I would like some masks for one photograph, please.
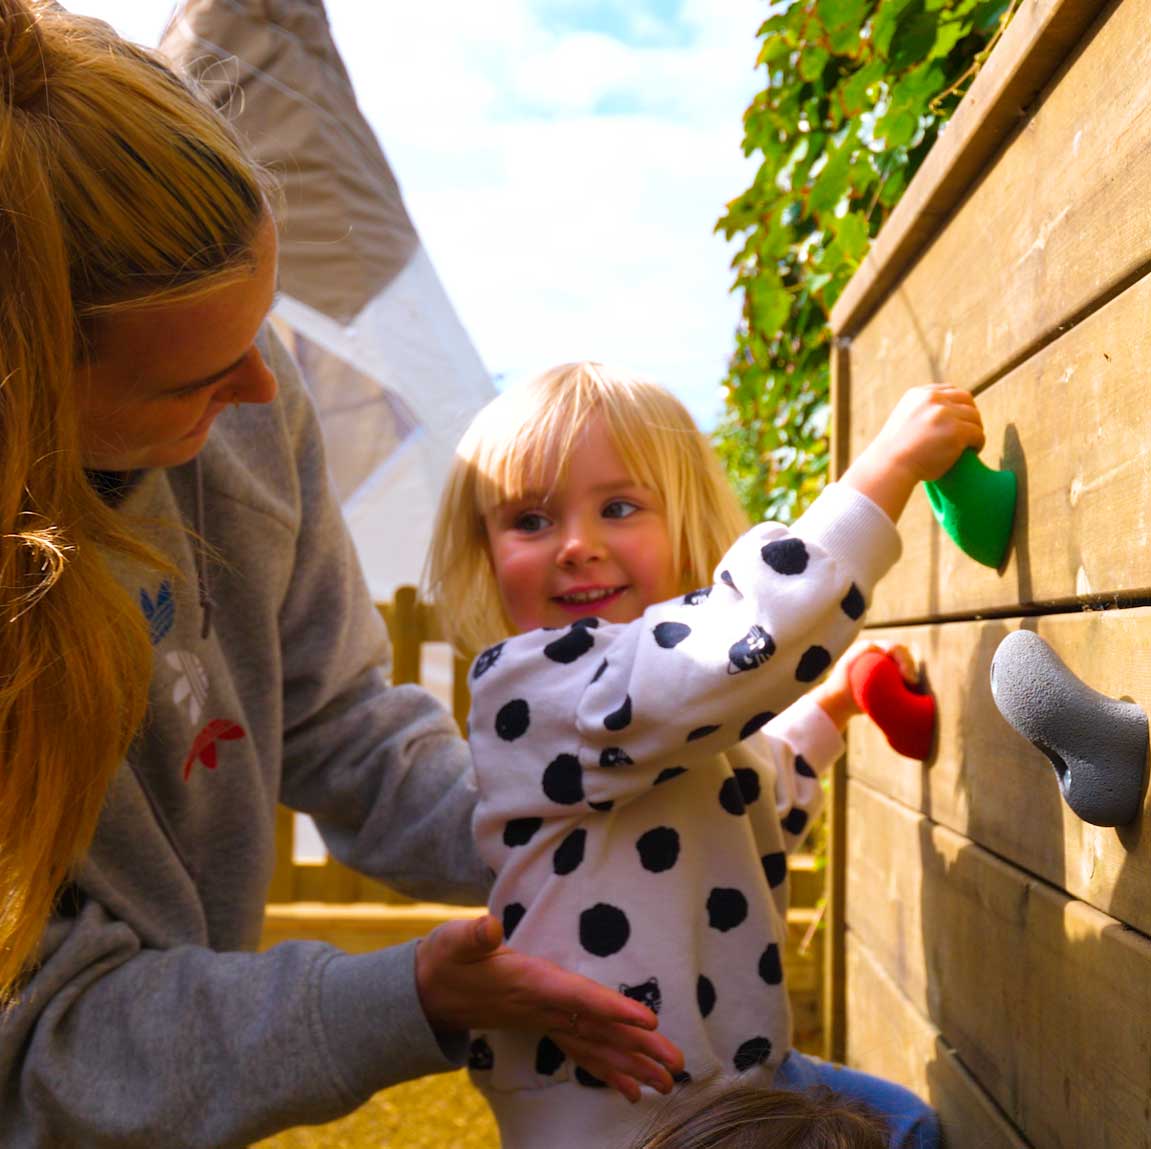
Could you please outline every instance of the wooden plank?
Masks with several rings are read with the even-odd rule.
[[[482,907],[461,907],[430,903],[399,905],[364,903],[297,902],[288,904],[268,904],[260,948],[266,949],[283,941],[300,939],[324,941],[352,953],[367,952],[424,936],[437,926],[450,921],[472,919],[486,912]]]
[[[847,1063],[864,1071],[900,1083],[930,1102],[939,1114],[947,1149],[1028,1149],[1028,1144],[964,1067],[954,1049],[899,990],[864,944],[852,933],[847,939],[847,965],[849,982]]]
[[[870,440],[901,390],[914,382],[947,381],[974,389],[1010,367],[1146,271],[1151,257],[1151,214],[1139,208],[1151,178],[1151,62],[1151,0],[1125,0],[1109,9],[1024,129],[1019,133],[852,342],[852,448]]]
[[[1019,479],[1019,498],[1012,553],[1002,574],[979,565],[960,551],[935,523],[923,490],[916,491],[900,525],[905,554],[876,591],[869,615],[870,624],[1017,611],[1017,607],[1113,600],[1114,595],[1147,597],[1151,592],[1151,565],[1144,556],[1151,541],[1151,445],[1143,418],[1133,417],[1151,404],[1146,362],[1151,320],[1151,276],[1147,277],[984,392],[978,399],[988,438],[982,457],[989,466],[1013,469]]]
[[[894,754],[874,725],[860,718],[850,723],[848,759],[851,776],[941,823],[1037,876],[1146,933],[1151,935],[1151,834],[1146,833],[1147,813],[1131,827],[1112,829],[1089,825],[1073,814],[1060,795],[1054,770],[1045,757],[1012,729],[997,711],[989,687],[990,662],[1002,638],[1022,625],[1037,632],[1088,685],[1113,698],[1127,697],[1151,712],[1151,608],[868,632],[913,647],[924,660],[937,701],[939,749],[929,767]]]
[[[899,202],[833,310],[831,325],[835,332],[856,332],[882,297],[935,234],[942,221],[974,183],[1002,144],[1021,125],[1021,118],[1106,5],[1100,0],[1035,0],[1020,5],[1002,37]]]
[[[993,1100],[1030,1141],[1047,1149],[1081,1149],[1085,1146],[1151,1147],[1151,941],[1119,922],[1033,878],[944,827],[939,826],[854,781],[849,786],[850,846],[847,909],[848,924],[915,1006],[931,1020]]]

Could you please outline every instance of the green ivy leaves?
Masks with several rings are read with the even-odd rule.
[[[714,440],[729,474],[753,517],[794,518],[822,488],[827,468],[828,314],[960,97],[959,84],[971,78],[1010,14],[1012,0],[783,0],[760,29],[759,62],[767,79],[745,114],[745,152],[762,157],[753,185],[729,204],[716,229],[744,241],[733,262],[736,290],[743,294],[743,315],[725,382],[725,413]]]

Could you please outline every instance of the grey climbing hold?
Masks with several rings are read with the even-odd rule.
[[[1006,720],[1050,760],[1056,772],[1062,794],[1072,810],[1084,821],[1101,826],[1118,826],[1132,821],[1140,814],[1148,747],[1148,721],[1144,712],[1137,704],[1112,699],[1088,687],[1068,669],[1042,637],[1021,629],[1008,635],[998,646],[991,665],[991,687],[994,700]]]

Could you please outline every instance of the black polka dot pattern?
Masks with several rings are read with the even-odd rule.
[[[775,943],[771,943],[765,949],[759,960],[758,967],[759,976],[766,984],[774,986],[782,983],[783,975],[779,946]]]
[[[748,902],[743,893],[737,889],[716,887],[710,892],[707,902],[707,909],[709,926],[721,932],[726,932],[737,927],[743,923],[748,913]]]
[[[535,1073],[544,1076],[553,1076],[566,1060],[566,1056],[554,1041],[545,1035],[539,1042],[537,1046],[535,1061]]]
[[[770,887],[774,889],[782,885],[787,877],[788,871],[786,854],[781,851],[764,854],[761,859],[764,875]]]
[[[598,903],[580,914],[579,925],[579,935],[581,946],[590,954],[600,957],[610,956],[622,950],[630,938],[631,928],[626,915],[617,907],[604,903]]]
[[[642,867],[646,870],[655,873],[664,872],[674,867],[678,859],[680,851],[680,837],[677,831],[671,827],[661,826],[645,832],[635,843]]]
[[[694,590],[686,594],[683,599],[683,605],[690,606],[695,606],[705,600],[710,596],[712,589],[711,585]]]
[[[686,739],[689,743],[706,737],[719,730],[720,724],[710,724],[698,727],[689,732]]]
[[[682,766],[675,766],[662,769],[654,780],[653,785],[660,785],[686,772],[686,768]]]
[[[748,631],[746,635],[731,646],[728,653],[729,659],[728,673],[733,674],[752,670],[766,663],[774,653],[776,648],[773,638],[761,626],[753,625]]]
[[[575,755],[565,753],[557,756],[546,768],[543,775],[542,786],[545,795],[552,801],[562,805],[569,805],[582,801],[584,797],[581,766],[578,759]]]
[[[746,808],[737,779],[732,775],[724,780],[719,793],[719,800],[722,807],[727,813],[734,815],[741,815],[745,813]]]
[[[807,550],[802,540],[797,538],[787,538],[767,543],[761,550],[762,560],[776,573],[784,575],[800,575],[806,570],[809,559]]]
[[[472,676],[473,680],[477,680],[485,674],[498,660],[504,646],[502,642],[484,650],[478,655],[473,665]]]
[[[735,770],[735,777],[745,806],[751,804],[759,799],[761,791],[760,779],[757,770],[750,768],[742,767]]]
[[[601,767],[610,768],[632,764],[632,758],[621,747],[606,747],[601,752],[599,762]]]
[[[498,736],[505,741],[514,741],[523,736],[528,731],[530,723],[530,709],[525,699],[515,699],[502,706],[497,714],[495,722],[495,729]]]
[[[543,651],[544,655],[553,662],[564,664],[573,663],[593,648],[595,640],[588,626],[577,623],[563,636],[547,644]]]
[[[541,827],[543,822],[541,817],[525,817],[510,820],[505,826],[503,834],[503,843],[509,847],[521,847],[528,844]]]
[[[658,624],[653,628],[653,636],[658,646],[665,649],[672,649],[688,637],[691,633],[691,627],[683,623],[666,621]]]
[[[600,620],[594,616],[586,616],[575,621],[572,625],[573,628],[592,629],[597,629],[600,624]]]
[[[645,982],[635,985],[619,984],[618,989],[621,994],[647,1007],[654,1013],[659,1014],[662,1004],[662,997],[657,977],[650,977]]]
[[[589,808],[597,812],[605,813],[611,811],[614,807],[614,800],[608,800],[595,802],[589,801]]]
[[[478,1037],[470,1043],[468,1055],[468,1068],[477,1071],[490,1071],[494,1065],[494,1054],[490,1046],[483,1037]]]
[[[755,715],[746,721],[740,731],[739,738],[743,740],[751,736],[776,717],[775,713],[770,711],[765,711]]]
[[[807,812],[798,807],[792,807],[782,821],[783,828],[790,834],[797,836],[801,835],[805,830],[809,820]]]
[[[605,658],[600,664],[591,680],[592,683],[598,682],[608,667],[608,662]]]
[[[795,767],[796,773],[802,776],[814,779],[817,779],[817,773],[802,755],[796,755],[795,760]]]
[[[526,913],[526,909],[521,903],[513,902],[504,907],[501,918],[505,941],[510,939],[518,925]]]
[[[841,602],[841,608],[850,620],[856,621],[861,618],[866,609],[866,605],[864,597],[857,585],[853,582],[847,594]]]
[[[697,980],[696,992],[698,1008],[702,1017],[707,1018],[716,1006],[717,996],[714,985],[710,979],[700,974]]]
[[[682,1085],[691,1083],[692,1077],[688,1071],[684,1070],[672,1075],[672,1080],[675,1085]]]
[[[772,1049],[772,1043],[769,1038],[760,1036],[748,1040],[741,1044],[734,1055],[733,1062],[735,1069],[739,1072],[744,1072],[766,1062],[770,1057]]]
[[[590,1088],[607,1088],[606,1083],[596,1077],[578,1065],[575,1070],[575,1078],[580,1085]]]
[[[632,700],[628,694],[618,709],[608,714],[604,719],[604,725],[607,730],[617,732],[626,728],[632,722]]]
[[[729,571],[724,569],[720,574],[720,580],[729,587],[734,590],[736,589],[734,581]]]
[[[587,831],[581,828],[573,830],[566,836],[553,853],[553,869],[555,874],[559,876],[565,876],[575,871],[584,859]]]
[[[801,682],[814,682],[831,665],[832,659],[831,655],[824,647],[817,645],[813,645],[807,649],[801,657],[795,674],[796,679]]]

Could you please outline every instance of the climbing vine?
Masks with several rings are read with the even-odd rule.
[[[725,409],[714,440],[739,495],[752,516],[792,519],[812,500],[826,480],[830,336],[826,323],[832,307],[1010,17],[1017,0],[780,0],[758,34],[766,84],[745,113],[745,153],[763,157],[751,187],[730,203],[716,226],[727,238],[742,237],[743,245],[734,261],[735,290],[743,294],[743,313],[725,383]]]

